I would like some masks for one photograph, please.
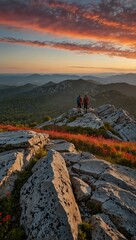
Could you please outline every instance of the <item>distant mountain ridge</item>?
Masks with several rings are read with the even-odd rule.
[[[33,84],[28,83],[22,86],[7,86],[2,88],[1,86],[0,89],[0,98],[4,98],[6,97],[8,98],[12,96],[15,97],[15,96],[20,94],[22,93],[26,93],[37,87],[37,86]]]
[[[96,83],[94,81],[90,81],[81,79],[79,80],[68,80],[58,83],[50,82],[41,86],[37,86],[33,84],[30,84],[22,86],[14,86],[5,87],[5,89],[0,89],[0,119],[1,123],[12,123],[16,122],[25,123],[37,121],[39,123],[43,121],[44,116],[49,116],[54,117],[71,108],[76,107],[76,98],[80,93],[83,97],[87,93],[90,97],[91,101],[90,106],[94,108],[107,103],[114,105],[118,108],[122,108],[128,111],[132,115],[136,118],[136,99],[135,94],[136,90],[136,86],[124,83],[110,84],[105,85]]]
[[[6,75],[0,74],[0,84],[9,85],[14,85],[19,86],[24,85],[28,83],[39,85],[43,85],[51,81],[51,82],[58,83],[65,80],[77,80],[83,78],[81,79],[88,80],[92,80],[96,82],[97,83],[105,84],[110,83],[120,83],[124,82],[129,84],[136,85],[136,74],[134,73],[127,73],[129,74],[112,75],[108,77],[98,77],[90,75],[85,75],[67,74],[32,74],[28,75],[24,74],[14,75]]]

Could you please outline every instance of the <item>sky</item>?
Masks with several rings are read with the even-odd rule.
[[[0,73],[66,73],[91,74],[126,73],[131,72],[136,73],[136,0],[0,0]]]

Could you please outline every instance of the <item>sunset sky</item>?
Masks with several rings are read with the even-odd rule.
[[[101,73],[119,73],[136,72],[136,0],[0,0],[0,73],[72,73],[87,74],[92,73],[96,74]]]

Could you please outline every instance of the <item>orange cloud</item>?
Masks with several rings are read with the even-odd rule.
[[[121,1],[117,0],[102,1],[99,3],[91,3],[87,5],[83,4],[69,3],[69,1],[47,0],[30,0],[26,1],[18,0],[14,0],[13,2],[9,0],[0,1],[0,23],[7,26],[12,26],[40,31],[47,32],[59,35],[76,37],[81,38],[93,39],[98,40],[116,43],[124,45],[128,44],[129,45],[136,46],[136,3],[132,0],[128,1],[128,0]]]
[[[134,59],[136,59],[136,50],[130,49],[122,49],[119,47],[115,47],[109,43],[101,42],[86,44],[81,44],[65,42],[60,42],[42,41],[35,41],[19,39],[11,38],[0,38],[0,42],[2,42],[14,44],[20,44],[33,46],[49,48],[63,49],[64,50],[76,51],[80,53],[91,54],[104,54],[110,56],[116,56]]]

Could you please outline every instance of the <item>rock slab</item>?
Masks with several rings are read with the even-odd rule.
[[[123,240],[127,240],[117,229],[115,225],[113,224],[108,216],[104,214],[98,214],[93,216],[91,221],[92,229],[92,240]]]
[[[62,156],[57,151],[50,150],[47,157],[40,159],[33,169],[33,173],[21,190],[20,199],[21,206],[22,208],[21,223],[24,227],[27,235],[27,240],[33,239],[38,240],[77,240],[78,234],[78,226],[81,222],[80,212],[77,205],[72,191],[71,184],[65,162]]]
[[[44,141],[48,138],[49,135],[47,134],[37,133],[33,131],[27,130],[18,130],[18,131],[0,132],[0,148],[11,148],[9,149],[18,148],[26,148],[30,147],[34,145],[36,145]]]
[[[114,105],[108,104],[104,105],[103,105],[99,107],[98,107],[96,111],[103,122],[107,122],[114,128],[116,132],[118,132],[124,141],[136,141],[136,121],[130,116],[128,112],[122,109],[116,109]]]
[[[79,178],[85,175],[91,178],[87,182],[93,190],[90,199],[93,203],[98,204],[101,208],[102,212],[106,214],[117,228],[119,232],[120,232],[124,235],[129,239],[136,235],[136,170],[126,167],[115,164],[111,164],[103,160],[93,159],[95,160],[90,159],[86,160],[80,160],[75,164],[74,164],[72,168],[76,173],[80,174]],[[93,182],[91,177],[94,177]],[[102,239],[107,239],[106,237]]]
[[[0,198],[5,197],[6,193],[10,193],[13,189],[14,187],[14,183],[17,177],[17,172],[22,171],[28,164],[39,148],[44,146],[48,141],[48,134],[44,134],[33,132],[35,131],[23,130],[17,130],[19,131],[0,132],[0,185]]]

